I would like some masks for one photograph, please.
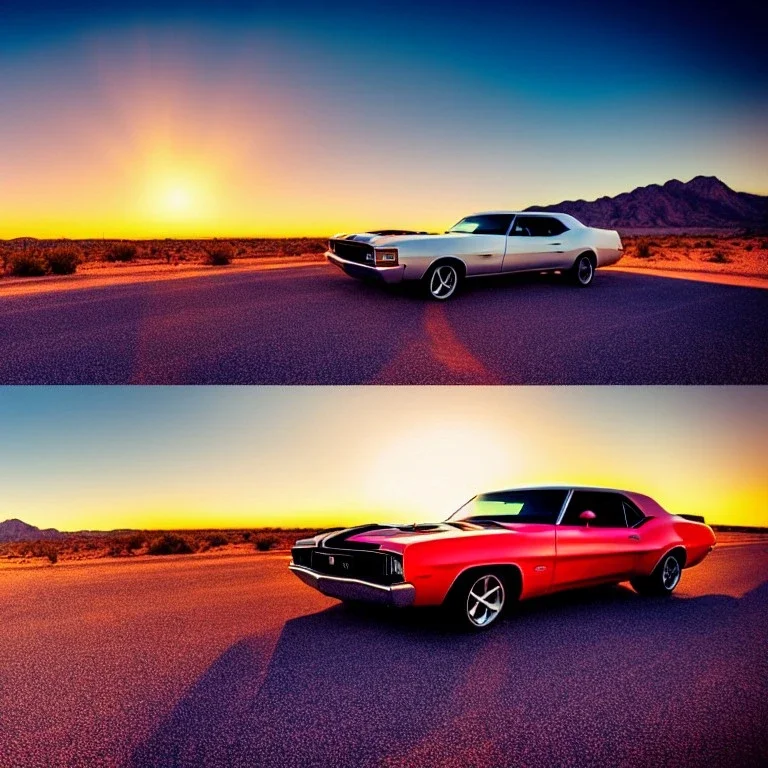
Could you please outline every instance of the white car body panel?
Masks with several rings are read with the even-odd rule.
[[[518,236],[510,234],[514,227],[514,219],[507,235],[452,232],[438,235],[414,234],[397,235],[368,233],[333,236],[326,258],[355,277],[378,276],[388,282],[421,279],[435,262],[447,258],[457,259],[464,264],[466,277],[528,271],[569,270],[582,253],[591,252],[595,257],[595,266],[600,267],[616,263],[622,257],[623,249],[618,232],[587,227],[570,215],[558,213],[491,211],[482,214],[503,214],[512,216],[545,217],[558,220],[569,229],[558,235],[547,237]],[[351,263],[333,251],[334,243],[370,245],[375,249],[398,249],[398,266],[375,266],[371,264]]]

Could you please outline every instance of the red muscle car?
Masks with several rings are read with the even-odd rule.
[[[479,494],[442,523],[403,525],[370,525],[322,532],[312,538],[297,541],[292,550],[291,571],[324,594],[346,601],[368,601],[400,606],[446,606],[469,628],[485,628],[494,622],[509,603],[561,590],[629,580],[634,589],[642,595],[670,595],[678,585],[683,569],[699,564],[717,543],[712,529],[699,517],[670,514],[648,496],[631,492],[587,487],[550,487],[515,489]]]

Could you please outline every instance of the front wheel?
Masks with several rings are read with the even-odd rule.
[[[644,577],[638,577],[630,580],[631,585],[639,594],[652,596],[671,595],[681,579],[682,565],[680,560],[674,553],[665,556],[650,576]]]
[[[569,276],[573,283],[580,287],[588,287],[592,283],[595,272],[595,267],[592,258],[586,254],[582,254],[576,261],[570,271]]]
[[[455,620],[466,628],[474,630],[485,629],[497,620],[502,613],[505,605],[506,595],[503,580],[493,572],[481,574],[476,573],[464,579],[457,585],[450,601],[449,608]]]
[[[430,268],[425,277],[425,285],[429,297],[435,300],[442,301],[446,300],[453,296],[459,288],[462,277],[462,273],[457,265],[450,263],[437,264]]]

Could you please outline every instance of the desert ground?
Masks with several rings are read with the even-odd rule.
[[[13,567],[72,564],[107,558],[150,558],[171,555],[235,555],[274,551],[288,551],[298,538],[314,535],[317,531],[308,529],[260,528],[256,529],[177,530],[165,531],[125,531],[62,533],[58,537],[30,541],[0,542],[0,568]]]
[[[213,240],[184,240],[178,239],[130,241],[108,240],[39,240],[28,238],[0,241],[0,287],[16,282],[11,279],[50,278],[76,273],[94,279],[163,277],[228,267],[258,268],[277,263],[320,263],[327,244],[326,238],[244,238]],[[628,234],[623,236],[625,251],[621,267],[747,277],[768,279],[768,235],[738,234],[720,232],[715,234]]]
[[[768,545],[733,535],[701,565],[686,571],[673,598],[641,598],[626,585],[569,593],[524,603],[491,631],[474,635],[458,633],[435,612],[351,611],[307,587],[287,571],[287,554],[104,559],[65,566],[0,570],[0,765],[97,766],[237,766],[436,767],[660,765],[763,766],[768,756],[768,672],[764,643],[768,627]]]

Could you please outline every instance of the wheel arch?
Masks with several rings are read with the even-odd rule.
[[[458,256],[451,255],[447,256],[440,256],[435,258],[429,263],[424,271],[423,275],[425,278],[436,265],[445,264],[453,264],[459,268],[461,272],[460,278],[464,279],[467,275],[467,264]]]
[[[681,564],[681,569],[686,568],[687,558],[687,551],[684,545],[680,544],[675,544],[675,545],[666,550],[656,561],[650,573],[654,573],[659,566],[664,560],[667,557],[672,554],[677,554]]]
[[[505,589],[511,601],[517,601],[522,594],[523,582],[523,575],[522,570],[517,564],[509,563],[488,563],[488,564],[468,566],[460,571],[454,578],[444,596],[442,603],[447,604],[455,594],[457,589],[467,580],[473,576],[491,572],[503,578]]]
[[[587,255],[590,259],[592,263],[593,268],[597,270],[598,264],[598,258],[596,253],[593,248],[584,248],[576,257],[571,267],[574,268],[579,260],[582,256]]]

